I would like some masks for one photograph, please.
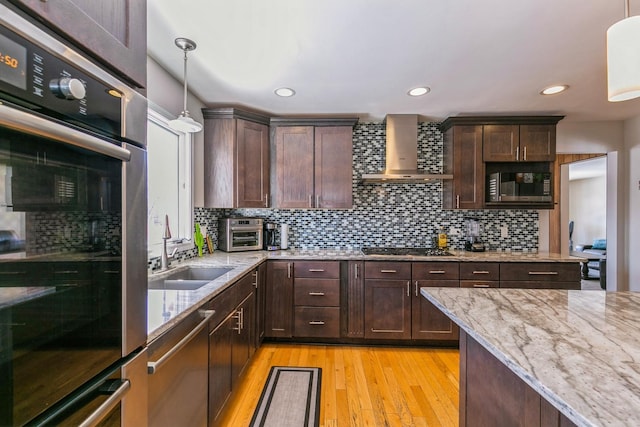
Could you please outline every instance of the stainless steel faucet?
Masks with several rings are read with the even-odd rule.
[[[169,268],[170,263],[170,259],[173,259],[178,249],[179,248],[175,247],[170,255],[167,254],[167,240],[172,238],[171,233],[169,226],[169,222],[168,215],[165,215],[165,228],[162,239],[163,239],[163,250],[161,256],[161,270],[165,270]]]

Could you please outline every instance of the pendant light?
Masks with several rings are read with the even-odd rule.
[[[608,100],[612,102],[629,100],[640,96],[640,16],[629,17],[629,0],[625,0],[625,19],[613,24],[607,31],[607,61],[608,83]]]
[[[187,133],[196,133],[202,131],[202,125],[198,122],[191,118],[187,109],[187,53],[196,49],[196,43],[189,39],[185,38],[176,38],[175,43],[177,47],[184,51],[184,97],[183,110],[177,118],[169,122],[170,127],[176,130]]]

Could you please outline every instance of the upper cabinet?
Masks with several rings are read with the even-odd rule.
[[[276,161],[275,166],[275,184],[274,188],[275,208],[352,208],[352,134],[356,119],[329,119],[312,121],[280,118],[271,120]]]
[[[556,128],[555,124],[511,125],[507,124],[493,125],[484,125],[483,130],[484,134],[483,143],[483,161],[488,162],[550,162],[555,160]]]
[[[14,4],[46,23],[49,28],[72,41],[82,49],[121,77],[138,87],[146,87],[146,0],[73,1],[67,0],[44,1],[40,0],[11,0]]]
[[[552,174],[551,165],[555,158],[556,136],[556,124],[563,116],[510,116],[486,117],[465,116],[461,117],[451,117],[442,122],[440,129],[444,133],[443,164],[444,173],[453,174],[453,180],[443,182],[443,209],[476,209],[489,208],[544,209],[553,208],[551,193]],[[505,182],[500,181],[503,177]]]
[[[204,185],[205,191],[204,200],[205,207],[216,208],[263,208],[269,206],[270,200],[269,137],[268,117],[233,108],[218,108],[214,109],[203,109],[204,123]]]

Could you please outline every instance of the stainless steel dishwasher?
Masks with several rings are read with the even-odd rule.
[[[208,381],[208,350],[209,320],[216,313],[212,310],[198,310],[149,344],[148,382],[149,392],[149,427],[199,426],[207,427]]]

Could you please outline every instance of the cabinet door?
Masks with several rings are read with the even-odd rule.
[[[322,208],[352,208],[352,184],[353,180],[352,165],[352,127],[315,127],[315,157],[314,161],[315,169],[315,207]]]
[[[414,289],[412,305],[412,339],[438,340],[457,341],[459,337],[459,328],[438,308],[421,295],[420,290],[421,287],[459,287],[459,280],[445,280],[439,281],[417,280],[414,283]]]
[[[269,194],[269,151],[268,126],[239,119],[237,119],[237,147],[236,170],[236,208],[259,208],[268,206]]]
[[[314,148],[314,128],[310,126],[295,126],[293,127],[278,127],[275,132],[276,146],[276,208],[309,208],[314,206]]]
[[[283,337],[288,338],[292,336],[293,302],[293,274],[292,276],[293,263],[285,261],[269,261],[267,264],[267,275],[265,317],[265,337]]]
[[[364,338],[364,279],[363,275],[364,269],[364,263],[361,261],[348,261],[348,281],[344,306],[346,330],[345,336],[352,338]]]
[[[410,280],[367,280],[365,282],[365,330],[364,337],[370,339],[411,339],[411,307]]]
[[[519,125],[485,125],[483,128],[483,160],[486,162],[515,162],[522,158],[522,154],[519,147]]]
[[[209,426],[217,425],[216,424],[223,408],[228,399],[231,394],[232,388],[232,346],[233,334],[237,332],[233,330],[236,323],[234,315],[230,315],[211,332],[209,338]]]
[[[232,382],[232,389],[236,387],[238,382],[254,351],[255,337],[254,339],[255,327],[253,324],[255,308],[255,293],[251,292],[237,308],[233,316],[234,321],[232,337],[232,370],[231,374]]]
[[[55,31],[69,38],[86,51],[90,53],[103,64],[140,87],[146,87],[146,0],[73,1],[69,0],[44,1],[40,0],[12,0],[17,4],[43,19]]]
[[[256,327],[256,331],[255,335],[256,341],[255,345],[256,349],[260,346],[265,335],[265,318],[266,286],[266,278],[267,264],[263,262],[256,270],[255,274],[256,274],[255,280],[256,284],[256,317],[255,321]]]
[[[520,134],[521,160],[530,162],[539,161],[547,161],[551,162],[555,160],[556,144],[556,125],[520,125]]]
[[[482,208],[484,203],[484,168],[482,148],[483,134],[482,126],[477,126],[455,126],[448,130],[445,135],[444,152],[446,169],[445,173],[453,173],[453,179],[443,181],[443,209],[473,209]]]

